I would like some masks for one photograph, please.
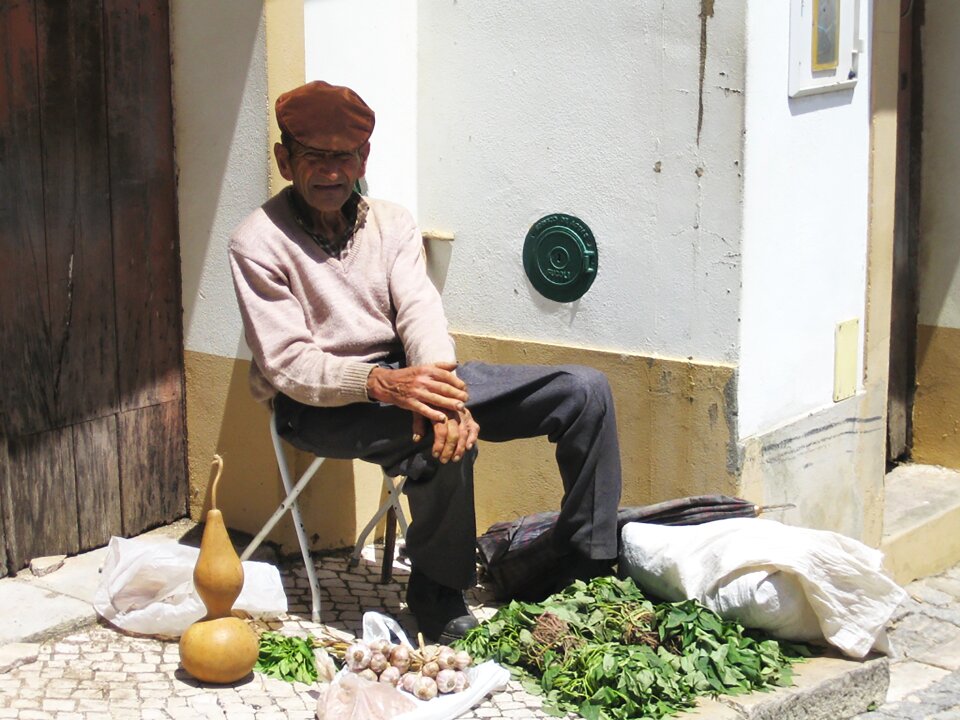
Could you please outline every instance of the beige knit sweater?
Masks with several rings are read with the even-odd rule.
[[[377,360],[403,352],[411,365],[455,360],[455,352],[439,294],[426,274],[421,235],[409,211],[391,202],[369,199],[365,222],[348,242],[339,259],[328,256],[298,225],[282,192],[247,217],[233,233],[229,246],[229,257],[248,344],[252,352],[251,388],[256,400],[267,401],[279,391],[300,402],[318,406],[335,406],[368,401],[365,381]]]

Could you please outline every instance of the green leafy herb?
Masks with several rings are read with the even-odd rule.
[[[457,645],[478,659],[492,658],[504,664],[532,690],[534,685],[544,697],[544,708],[557,717],[573,711],[590,720],[624,720],[637,717],[662,718],[694,705],[697,694],[737,694],[791,683],[791,664],[809,654],[805,648],[755,636],[736,623],[726,621],[694,601],[653,604],[632,581],[608,577],[577,583],[540,603],[513,602],[499,610],[494,617],[469,632]]]
[[[275,632],[265,632],[261,635],[258,659],[254,669],[269,676],[291,682],[297,681],[309,684],[317,680],[318,675],[312,642],[299,637],[285,636]]]

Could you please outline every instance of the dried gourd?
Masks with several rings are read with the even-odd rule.
[[[211,508],[207,514],[199,555],[194,571],[194,584],[207,610],[207,615],[201,620],[191,625],[181,637],[179,645],[181,662],[185,670],[200,681],[218,684],[225,684],[237,681],[249,674],[257,660],[259,645],[256,635],[246,622],[232,615],[232,608],[243,587],[243,568],[230,540],[221,511],[217,507],[216,491],[224,463],[218,454],[213,459],[218,471],[211,486]]]

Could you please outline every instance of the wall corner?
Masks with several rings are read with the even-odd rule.
[[[269,191],[272,196],[286,184],[274,162],[272,148],[280,139],[280,131],[274,119],[274,105],[279,94],[305,83],[304,0],[265,0],[265,13],[268,98],[266,107],[269,131],[267,153],[270,168]]]

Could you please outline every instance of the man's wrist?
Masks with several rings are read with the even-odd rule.
[[[366,392],[368,401],[373,402],[377,402],[377,399],[372,395],[376,382],[376,374],[383,369],[377,365],[372,365],[366,379]]]

